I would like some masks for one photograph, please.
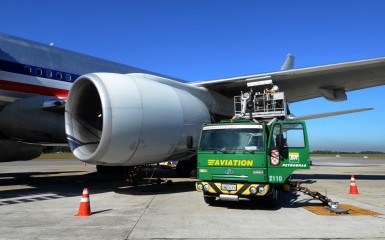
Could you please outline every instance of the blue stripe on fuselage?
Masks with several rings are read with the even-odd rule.
[[[73,83],[80,75],[75,74],[62,71],[54,70],[36,66],[22,64],[4,60],[0,60],[0,70],[14,73],[32,76],[40,77],[49,79],[57,81],[68,82],[69,82]],[[39,76],[37,73],[39,68],[42,72],[42,75]],[[51,71],[52,77],[48,77],[47,75],[48,71]],[[56,75],[61,74],[62,78],[58,79]],[[66,79],[66,76],[71,76],[71,79],[69,80]],[[31,71],[29,74],[28,69],[29,67]]]

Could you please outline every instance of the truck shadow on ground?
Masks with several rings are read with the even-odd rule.
[[[280,192],[277,202],[275,207],[270,207],[266,204],[261,199],[250,201],[245,200],[245,201],[232,202],[230,201],[222,201],[218,200],[213,204],[209,205],[212,207],[224,208],[240,210],[258,210],[271,211],[275,211],[279,210],[283,208],[299,208],[304,206],[316,204],[320,205],[323,203],[318,203],[309,202],[314,199],[308,199],[299,201],[301,193],[295,192]]]

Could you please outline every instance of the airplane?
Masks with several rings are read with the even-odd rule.
[[[28,160],[37,157],[42,153],[44,146],[69,145],[75,157],[81,161],[99,166],[135,166],[172,160],[176,161],[187,160],[194,157],[200,130],[203,124],[233,116],[233,97],[244,91],[246,85],[271,80],[284,92],[288,103],[292,103],[319,97],[323,97],[330,101],[347,101],[346,92],[385,84],[385,57],[305,68],[294,69],[294,56],[289,54],[280,71],[199,82],[189,82],[137,68],[62,49],[50,44],[44,44],[0,33],[0,161]],[[310,118],[361,111],[369,109],[357,109],[314,116]]]

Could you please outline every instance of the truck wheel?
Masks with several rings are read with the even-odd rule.
[[[216,197],[212,197],[204,196],[204,200],[207,204],[211,205],[215,203]]]
[[[278,194],[278,192],[275,187],[273,190],[272,188],[272,193],[264,198],[264,200],[263,205],[268,208],[275,208],[277,204]]]
[[[274,199],[272,195],[265,197],[263,205],[268,208],[275,208],[276,206],[276,201],[277,203],[276,199]]]

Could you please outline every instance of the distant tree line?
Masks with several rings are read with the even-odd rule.
[[[313,154],[384,154],[384,152],[378,151],[369,151],[353,152],[338,151],[322,150],[316,150],[311,152]]]
[[[370,151],[352,152],[339,151],[321,150],[314,150],[316,151],[312,151],[311,154],[385,154],[384,152],[378,151]],[[49,153],[66,152],[71,152],[71,151],[69,147],[65,147],[61,146],[63,147],[46,147],[43,151],[43,153]]]
[[[70,148],[69,147],[61,146],[62,147],[54,146],[55,147],[48,146],[50,147],[45,147],[43,151],[43,153],[50,153],[65,152],[71,152]]]

